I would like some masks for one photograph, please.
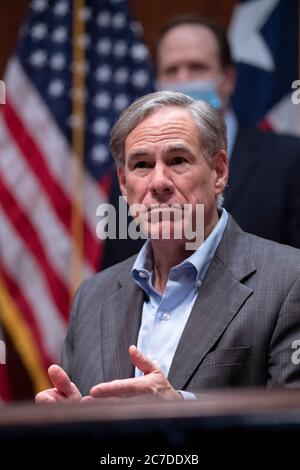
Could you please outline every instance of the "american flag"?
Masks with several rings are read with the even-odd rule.
[[[283,133],[300,134],[300,120],[299,105],[293,104],[292,95],[294,91],[292,87],[293,81],[297,79],[299,74],[298,66],[299,58],[299,0],[245,0],[238,2],[234,9],[229,31],[229,35],[233,56],[237,64],[237,83],[232,100],[232,106],[241,124],[248,126],[254,126],[258,125],[263,129]]]
[[[139,25],[131,20],[126,0],[32,0],[27,22],[22,29],[16,54],[10,59],[4,79],[6,86],[6,102],[0,109],[0,313],[1,321],[12,340],[37,391],[48,386],[46,370],[50,363],[59,361],[62,343],[65,336],[71,298],[78,283],[98,270],[104,243],[96,238],[96,206],[108,199],[112,161],[108,148],[109,130],[120,112],[137,97],[153,90],[153,80],[149,64],[148,52],[142,41]]]

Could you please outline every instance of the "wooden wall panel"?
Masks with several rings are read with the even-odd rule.
[[[16,45],[18,32],[25,17],[29,4],[29,0],[1,0],[0,5],[0,20],[1,24],[0,31],[0,77],[2,77],[8,59],[13,52]]]

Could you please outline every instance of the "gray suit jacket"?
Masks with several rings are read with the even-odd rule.
[[[300,251],[296,249],[265,240],[244,232],[239,227],[230,217],[219,246],[208,270],[174,356],[168,378],[175,389],[190,390],[225,387],[278,386],[300,386],[300,365],[293,364],[292,356],[295,351],[292,346],[294,340],[300,340]],[[130,271],[134,261],[133,257],[98,274],[83,283],[75,297],[66,341],[64,347],[62,365],[83,394],[88,394],[92,386],[103,381],[134,376],[134,368],[129,359],[128,346],[136,343],[141,319],[141,314],[144,297],[143,291],[131,280]]]

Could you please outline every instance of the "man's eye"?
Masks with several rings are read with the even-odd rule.
[[[176,75],[177,71],[178,73],[178,69],[175,65],[174,67],[170,67],[164,70],[164,74],[169,77]]]
[[[173,159],[172,157],[171,164],[174,165],[179,165],[187,161],[186,160],[186,159],[182,157],[174,157]]]
[[[150,166],[150,164],[148,162],[144,161],[141,161],[137,162],[134,166],[134,168],[149,168]]]

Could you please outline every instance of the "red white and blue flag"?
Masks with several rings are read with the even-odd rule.
[[[264,128],[283,133],[300,134],[300,105],[293,103],[292,95],[295,91],[292,87],[292,83],[299,78],[298,62],[299,40],[298,30],[299,16],[299,0],[245,0],[238,3],[234,10],[229,30],[229,37],[234,60],[237,64],[237,85],[232,101],[232,106],[242,124]]]
[[[10,59],[4,79],[6,86],[6,102],[0,109],[0,319],[11,338],[32,380],[35,392],[49,385],[46,372],[48,364],[59,361],[62,343],[65,336],[71,298],[79,282],[97,271],[100,264],[103,244],[96,236],[96,207],[108,199],[112,161],[108,148],[109,131],[120,112],[136,98],[153,90],[153,80],[149,64],[148,52],[142,42],[138,24],[132,21],[125,0],[32,0],[28,20],[22,30],[16,54]]]

